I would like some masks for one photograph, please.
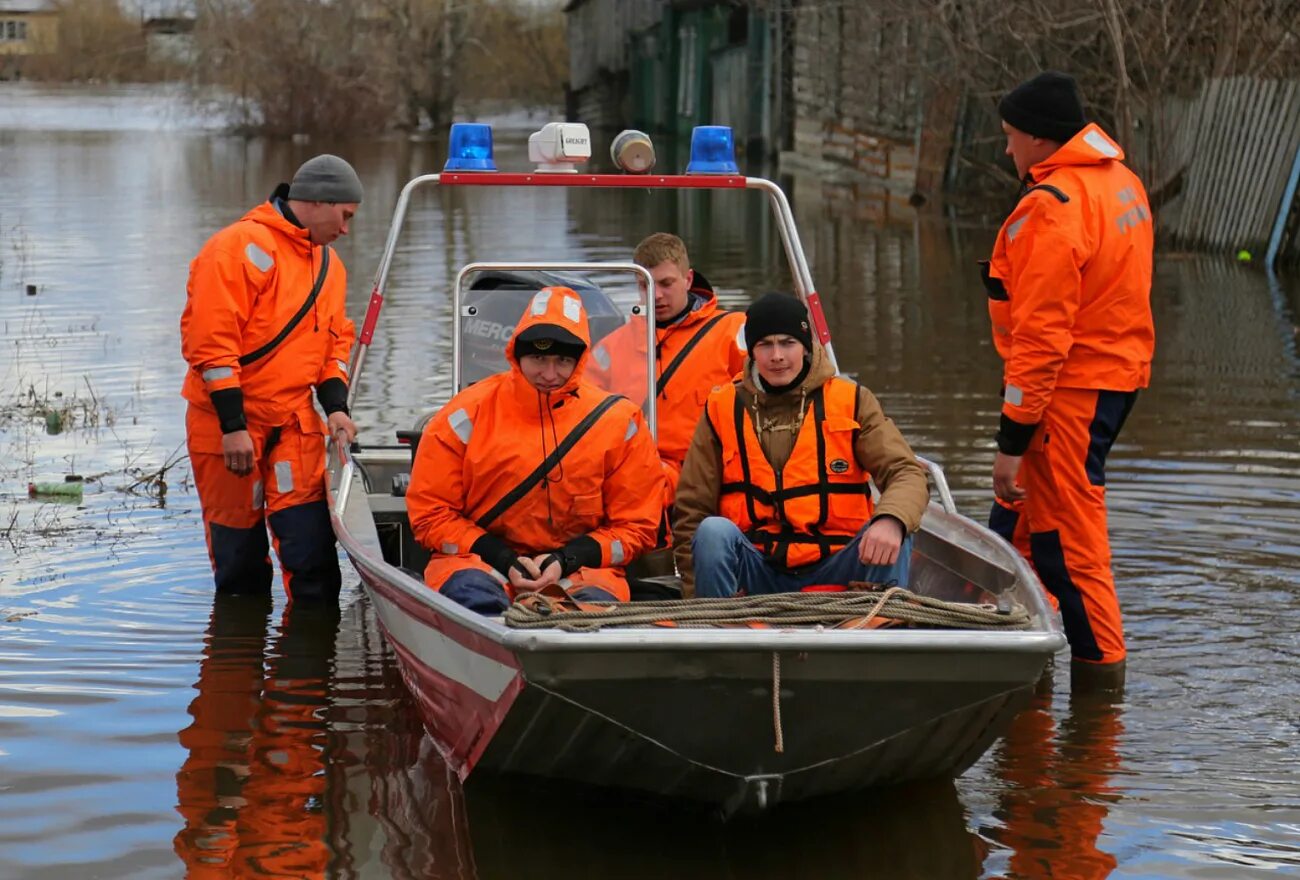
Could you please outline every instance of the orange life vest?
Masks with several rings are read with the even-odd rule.
[[[857,384],[836,376],[809,395],[807,410],[788,461],[780,472],[775,471],[763,451],[752,420],[734,383],[715,390],[708,399],[705,412],[722,446],[722,482],[718,513],[736,523],[758,550],[777,565],[793,569],[820,562],[849,543],[873,513],[868,474],[855,459],[854,442],[861,425],[856,418]]]

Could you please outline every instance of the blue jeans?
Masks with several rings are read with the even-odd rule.
[[[453,573],[441,588],[441,593],[446,597],[471,610],[484,615],[492,615],[504,613],[510,605],[510,600],[502,584],[489,574],[477,569],[465,569]],[[570,595],[579,601],[600,602],[617,601],[615,596],[598,587],[587,586],[570,591]]]
[[[756,549],[735,523],[723,517],[713,516],[702,520],[692,540],[696,594],[700,598],[722,598],[734,596],[742,586],[748,595],[794,592],[811,585],[828,584],[847,585],[851,580],[908,586],[912,541],[910,536],[904,539],[897,562],[892,565],[865,565],[858,560],[859,544],[866,525],[850,543],[819,563],[794,573],[782,572]]]

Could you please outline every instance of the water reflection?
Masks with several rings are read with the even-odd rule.
[[[471,781],[468,792],[469,823],[481,879],[527,876],[537,878],[602,877],[637,878],[692,877],[740,877],[756,880],[799,877],[916,880],[977,878],[980,874],[984,844],[968,830],[955,787],[947,780],[781,807],[772,812],[724,823],[679,804],[658,806],[611,800],[609,795],[583,794],[520,778]]]
[[[1116,856],[1100,847],[1099,840],[1110,807],[1121,799],[1113,778],[1121,772],[1120,747],[1123,735],[1122,706],[1117,697],[1096,693],[1071,695],[1067,717],[1058,722],[1052,714],[1053,695],[1050,673],[1029,706],[1022,712],[997,748],[996,771],[1007,785],[995,814],[1002,827],[989,830],[989,836],[1010,852],[1006,873],[999,876],[1049,878],[1060,880],[1103,880],[1118,866]]]
[[[195,496],[177,472],[164,510],[118,491],[123,467],[159,466],[183,440],[177,329],[188,262],[206,237],[257,203],[304,158],[324,150],[349,156],[366,182],[367,201],[339,251],[350,271],[349,314],[362,315],[396,195],[410,177],[441,167],[442,146],[398,139],[302,144],[244,141],[161,116],[149,94],[65,94],[0,84],[0,401],[20,387],[98,401],[103,419],[51,437],[40,423],[0,422],[0,532],[13,514],[40,516],[24,492],[27,480],[58,479],[69,470],[109,476],[87,485],[84,503],[12,543],[0,539],[0,877],[172,877],[222,864],[344,877],[463,877],[593,870],[711,876],[913,873],[918,876],[1034,876],[1075,861],[1096,875],[1274,877],[1300,867],[1300,752],[1295,749],[1300,578],[1300,364],[1296,350],[1300,282],[1210,255],[1159,255],[1153,300],[1159,336],[1154,374],[1108,467],[1114,564],[1132,651],[1127,703],[1107,711],[1042,700],[1007,742],[951,786],[841,803],[725,828],[680,815],[536,796],[517,782],[468,804],[447,782],[366,603],[347,593],[339,620],[280,619],[276,608],[215,608]],[[871,385],[917,450],[944,463],[962,510],[985,514],[999,369],[972,264],[987,253],[993,232],[907,211],[884,194],[842,192],[803,180],[786,183],[843,365]],[[416,198],[356,411],[367,442],[386,442],[424,413],[449,376],[449,281],[469,259],[624,259],[644,234],[666,228],[685,235],[694,261],[733,306],[766,289],[790,288],[779,240],[756,193],[732,193],[713,205],[700,195],[531,193],[505,200],[449,190]],[[522,168],[528,128],[497,128],[501,167]]]
[[[338,607],[297,602],[287,608],[269,646],[266,641],[271,602],[268,598],[216,595],[196,687],[198,694],[188,710],[195,721],[178,736],[189,755],[177,776],[178,806],[186,825],[176,838],[175,847],[193,880],[234,876],[323,876],[330,855],[326,840],[325,708],[339,617]]]
[[[341,614],[338,607],[300,602],[288,606],[274,627],[271,597],[216,595],[189,712],[194,721],[178,734],[187,755],[176,777],[177,808],[184,822],[173,843],[189,880],[228,878],[325,877],[467,878],[474,876],[460,791],[419,724],[390,657],[385,658],[368,604],[358,601]]]

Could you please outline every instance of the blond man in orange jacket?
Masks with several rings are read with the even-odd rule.
[[[181,348],[189,367],[181,392],[188,402],[187,443],[202,508],[209,554],[218,592],[265,592],[273,578],[266,531],[269,524],[290,598],[337,595],[341,579],[323,486],[326,429],[346,443],[355,437],[355,427],[347,412],[347,367],[355,330],[345,313],[346,271],[329,244],[346,233],[363,195],[361,183],[350,164],[325,153],[302,164],[290,184],[281,184],[267,201],[212,237],[192,262],[181,326]],[[323,422],[313,403],[313,391],[328,420]]]
[[[662,511],[663,475],[650,433],[638,406],[583,379],[591,337],[579,294],[566,287],[548,287],[535,294],[505,349],[511,369],[487,378],[456,394],[429,423],[419,442],[406,499],[414,538],[433,553],[425,571],[425,582],[466,607],[487,614],[502,612],[518,594],[557,585],[581,599],[627,601],[630,597],[623,566],[653,546]]]
[[[637,244],[632,260],[649,271],[655,283],[655,346],[657,444],[667,480],[667,504],[671,504],[685,456],[710,391],[717,386],[728,384],[741,372],[747,352],[743,332],[744,314],[721,309],[709,280],[691,268],[686,246],[677,235],[656,232]],[[621,394],[641,406],[646,396],[647,340],[644,320],[636,317],[600,341],[593,351],[589,374],[592,382]]]
[[[1087,123],[1074,79],[1049,70],[1018,86],[999,103],[1007,148],[1024,183],[1022,197],[1002,227],[984,273],[995,345],[1004,362],[1004,396],[992,479],[997,500],[989,524],[1024,551],[1060,609],[1078,679],[1122,682],[1126,647],[1112,571],[1105,504],[1105,460],[1141,389],[1149,384],[1155,332],[1150,305],[1153,244],[1152,219],[1146,193],[1139,179],[1122,163],[1123,151],[1098,125]]]

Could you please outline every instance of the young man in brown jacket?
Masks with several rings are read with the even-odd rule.
[[[774,293],[759,298],[746,312],[745,335],[750,356],[741,380],[713,389],[685,460],[676,499],[674,551],[687,596],[714,597],[796,591],[815,586],[843,586],[853,581],[906,585],[910,569],[911,535],[918,527],[929,499],[925,473],[905,440],[869,390],[836,374],[822,346],[813,339],[806,307],[792,296]],[[878,502],[871,501],[870,479],[882,490]]]

